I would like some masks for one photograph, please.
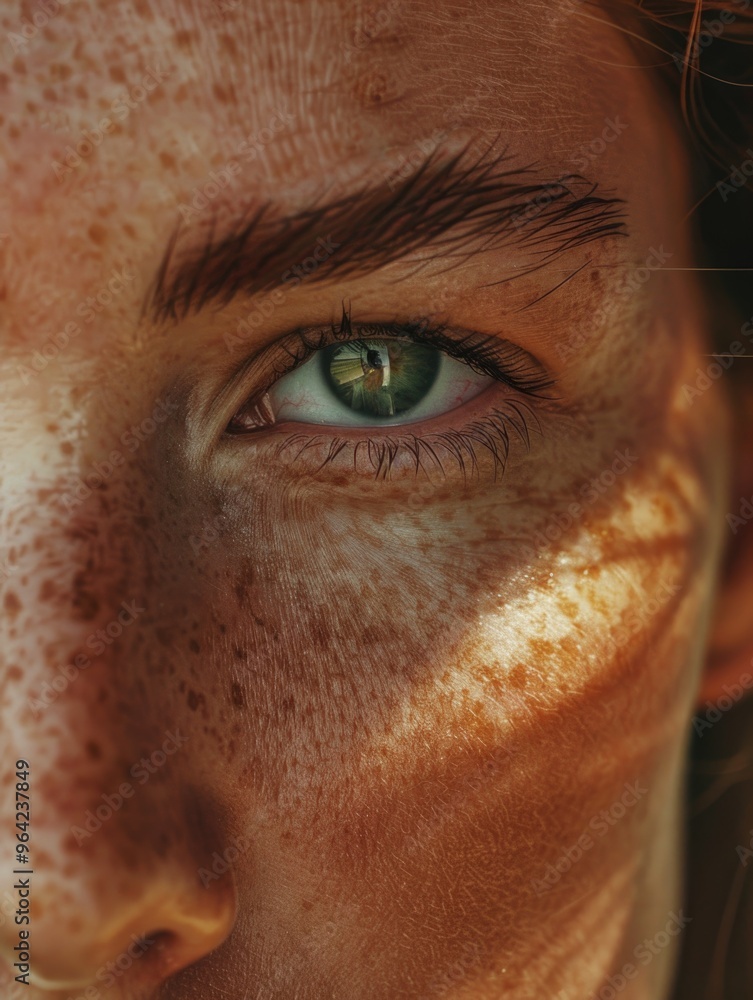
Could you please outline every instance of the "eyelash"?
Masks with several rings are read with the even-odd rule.
[[[541,370],[534,370],[530,361],[521,350],[493,335],[482,338],[469,332],[462,338],[447,333],[448,327],[443,324],[431,325],[428,320],[395,324],[365,324],[357,326],[358,336],[354,335],[349,303],[347,309],[344,304],[339,326],[333,322],[328,330],[298,331],[294,335],[301,353],[290,352],[290,363],[281,371],[275,371],[275,377],[279,378],[301,365],[318,351],[338,342],[356,342],[362,339],[402,337],[433,347],[467,364],[474,370],[527,395],[538,396],[553,386],[554,380]]]
[[[428,320],[390,324],[359,324],[354,332],[350,306],[344,304],[340,324],[332,323],[329,328],[296,331],[279,346],[286,355],[281,367],[276,367],[265,388],[245,403],[241,410],[254,405],[274,382],[303,364],[318,352],[334,343],[375,338],[407,338],[435,348],[464,363],[476,372],[490,377],[525,397],[552,400],[546,393],[556,381],[532,362],[526,353],[516,346],[493,335],[483,337],[470,332],[461,337],[444,324],[432,325]],[[412,456],[416,475],[421,471],[428,472],[425,459],[444,475],[446,471],[437,451],[442,450],[454,459],[464,475],[478,471],[477,446],[484,448],[493,457],[495,481],[504,470],[509,452],[511,430],[530,449],[530,422],[541,430],[536,414],[529,403],[520,399],[507,399],[504,408],[496,408],[483,418],[474,420],[461,430],[442,431],[422,436],[411,433],[389,433],[354,441],[349,438],[299,432],[288,435],[276,450],[278,455],[297,444],[301,444],[292,461],[296,461],[309,448],[329,443],[327,454],[318,469],[328,466],[351,445],[354,465],[360,449],[366,449],[376,479],[385,478],[403,450]],[[228,435],[249,434],[248,429],[233,429],[234,416],[226,431]]]

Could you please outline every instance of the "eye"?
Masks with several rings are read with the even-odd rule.
[[[417,343],[407,339],[390,339],[373,337],[332,345],[316,352],[306,363],[283,377],[268,390],[268,400],[276,420],[340,426],[370,426],[412,423],[448,412],[477,395],[494,382],[493,377],[476,372],[466,363],[454,359],[435,347]]]
[[[258,365],[271,364],[273,372],[234,415],[225,431],[230,434],[248,434],[282,422],[346,428],[391,428],[427,421],[459,408],[496,384],[518,395],[539,396],[554,383],[548,373],[525,351],[498,337],[455,328],[432,327],[426,322],[390,325],[374,324],[351,324],[349,313],[344,310],[342,322],[325,329],[299,330],[280,341]]]

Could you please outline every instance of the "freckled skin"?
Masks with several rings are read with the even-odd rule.
[[[705,349],[702,303],[683,272],[658,271],[634,293],[627,277],[660,244],[678,268],[688,263],[683,157],[645,79],[617,68],[632,59],[616,32],[547,7],[512,25],[477,3],[401,5],[371,43],[354,45],[365,10],[358,3],[136,4],[134,17],[114,22],[114,4],[76,1],[33,38],[2,77],[0,139],[6,171],[0,195],[3,266],[2,554],[10,570],[2,576],[2,843],[13,844],[13,765],[20,756],[32,762],[34,893],[32,1000],[63,1000],[99,983],[104,995],[166,1000],[227,997],[394,1000],[442,995],[450,1000],[581,1000],[622,966],[677,906],[680,775],[719,547],[726,413],[714,392],[685,408],[681,390]],[[141,307],[180,212],[244,136],[264,128],[281,105],[296,117],[243,172],[237,197],[299,208],[330,183],[346,186],[359,169],[384,178],[435,129],[488,144],[498,136],[558,173],[617,114],[630,126],[590,169],[628,201],[631,237],[584,248],[560,267],[601,264],[521,313],[562,278],[562,272],[494,285],[488,278],[517,264],[508,251],[412,274],[410,262],[326,288],[298,288],[238,356],[230,357],[222,337],[252,305],[237,302],[164,331],[140,319]],[[554,399],[530,401],[530,447],[512,433],[504,478],[482,448],[472,475],[446,453],[418,473],[404,453],[378,478],[359,431],[337,429],[347,446],[330,464],[326,433],[300,452],[292,424],[251,438],[220,436],[235,408],[206,409],[228,383],[230,366],[301,325],[330,324],[348,298],[360,322],[441,312],[454,324],[504,336],[547,364],[558,380]],[[50,165],[156,67],[166,78],[62,181]],[[667,948],[622,994],[628,1000],[660,1000],[666,992],[673,951]],[[457,414],[434,417],[429,430],[451,429],[517,397],[496,385]],[[155,940],[106,993],[97,973],[123,953],[135,933]],[[636,783],[647,792],[602,836],[589,824]],[[135,275],[89,323],[78,307],[107,287],[114,267]],[[73,833],[126,782],[134,793],[90,836]],[[589,830],[588,855],[540,892],[547,871]],[[81,328],[55,359],[34,369],[34,355],[73,319]],[[118,625],[124,602],[140,609],[105,645],[96,632]],[[171,732],[188,738],[157,767],[154,757]],[[16,31],[26,7],[5,4],[3,30]],[[252,365],[236,402],[258,390],[261,376]],[[0,931],[6,963],[17,938],[7,919]],[[610,473],[617,452],[635,456],[621,474]],[[59,132],[43,125],[54,111],[67,123]],[[216,862],[242,843],[228,871]],[[574,343],[564,362],[555,344]]]

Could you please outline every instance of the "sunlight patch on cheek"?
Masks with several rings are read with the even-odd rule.
[[[623,528],[620,549],[611,553],[599,534],[584,531],[571,549],[553,558],[545,581],[531,584],[518,596],[500,602],[499,609],[480,616],[467,661],[484,667],[463,671],[462,684],[506,712],[509,704],[534,712],[537,705],[555,706],[561,698],[586,689],[598,676],[610,676],[644,651],[647,642],[657,650],[682,628],[686,644],[694,631],[691,614],[701,600],[700,591],[692,586],[686,554],[678,554],[672,547],[661,556],[659,542],[667,533],[656,532],[656,517],[645,510],[646,504],[638,504],[629,532]],[[631,556],[630,536],[655,539],[656,549],[648,555]],[[489,686],[489,667],[500,684]],[[667,679],[674,673],[667,662]],[[686,655],[678,651],[677,663]],[[645,531],[652,522],[655,531]]]
[[[541,531],[538,568],[528,567],[499,594],[499,608],[479,616],[478,628],[468,645],[468,658],[471,663],[491,665],[500,682],[498,702],[506,705],[509,688],[515,701],[550,701],[583,688],[600,674],[608,674],[639,654],[649,640],[655,650],[666,642],[675,642],[676,658],[687,657],[699,630],[698,611],[703,605],[703,572],[693,540],[697,538],[699,518],[706,516],[707,506],[700,481],[676,455],[667,451],[656,456],[651,467],[642,469],[641,489],[623,488],[613,496],[608,517],[572,525],[556,543],[548,544]],[[488,686],[483,670],[472,670],[482,690]]]
[[[475,646],[476,656],[485,649],[499,670],[501,678],[522,666],[536,675],[549,691],[571,690],[585,679],[582,670],[584,663],[595,668],[600,644],[596,637],[608,632],[611,625],[635,599],[635,588],[625,573],[601,573],[598,579],[590,579],[588,567],[576,569],[561,566],[554,562],[545,587],[535,586],[519,597],[505,602],[499,610],[480,617]],[[603,609],[609,607],[609,616]]]

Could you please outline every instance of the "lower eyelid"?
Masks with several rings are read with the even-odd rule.
[[[499,481],[514,454],[528,452],[537,436],[541,435],[540,423],[531,401],[497,383],[457,409],[415,424],[416,432],[404,424],[385,428],[339,427],[286,422],[276,424],[258,433],[229,439],[233,450],[251,448],[267,464],[289,469],[296,480],[303,474],[326,481],[333,476],[372,480],[413,481],[419,476],[432,480],[460,483],[472,480],[481,486]],[[456,419],[462,413],[462,422]]]

